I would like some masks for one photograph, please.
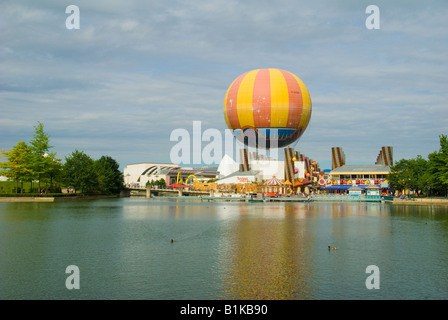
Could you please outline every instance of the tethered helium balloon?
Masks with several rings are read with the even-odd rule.
[[[309,92],[302,80],[290,72],[278,69],[257,69],[245,73],[236,78],[227,90],[224,101],[224,115],[228,127],[239,140],[249,146],[268,149],[285,147],[297,141],[305,131],[311,118],[312,106]]]

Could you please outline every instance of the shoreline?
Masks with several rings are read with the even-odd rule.
[[[94,195],[90,196],[81,196],[59,197],[43,197],[45,196],[37,197],[32,196],[28,197],[24,196],[18,197],[0,197],[0,202],[10,203],[25,202],[37,202],[41,203],[58,202],[68,201],[83,200],[94,200],[101,199],[116,198],[121,197],[118,195]]]
[[[91,200],[118,198],[123,197],[119,195],[92,195],[90,196],[81,196],[59,197],[46,197],[42,196],[38,197],[32,196],[28,197],[24,196],[18,197],[0,197],[0,203],[17,203],[22,202],[31,203],[29,202],[42,203],[61,202],[68,201]],[[427,198],[401,199],[395,198],[392,200],[384,200],[380,202],[396,205],[437,205],[448,206],[448,199],[435,199]],[[264,202],[325,202],[335,202],[339,201],[344,202],[350,201],[363,202],[375,202],[371,200],[369,201],[362,199],[321,199],[303,198],[299,199],[293,198],[276,198],[269,201],[261,201]],[[231,197],[200,197],[199,199],[195,196],[190,198],[202,201],[212,201],[221,200],[225,202],[232,201],[238,201],[243,202],[250,199]],[[258,202],[253,200],[245,202]],[[190,197],[181,197],[185,199]],[[381,201],[375,200],[376,203]],[[163,196],[156,198],[164,198]],[[179,197],[171,197],[175,199]]]
[[[397,205],[441,205],[448,206],[448,199],[441,199],[421,198],[417,198],[411,199],[413,198],[409,199],[405,199],[407,200],[401,199],[395,199],[392,201],[386,201],[384,202],[392,204]]]

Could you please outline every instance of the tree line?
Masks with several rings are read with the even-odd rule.
[[[396,190],[409,190],[416,194],[422,194],[430,196],[447,196],[448,184],[448,141],[447,136],[443,134],[439,136],[440,142],[440,149],[429,154],[427,160],[419,155],[415,158],[411,159],[402,159],[391,166],[391,172],[388,177],[390,186]]]
[[[158,188],[159,189],[165,189],[166,187],[166,183],[165,179],[161,178],[162,179],[156,180],[147,181],[146,186],[150,186],[152,187],[154,186]]]
[[[68,188],[80,193],[114,194],[119,193],[123,187],[123,176],[116,161],[109,156],[103,156],[99,159],[95,160],[82,151],[75,150],[70,155],[66,156],[64,164],[56,155],[56,152],[51,151],[52,148],[48,134],[45,133],[43,124],[39,122],[34,128],[35,129],[33,137],[28,143],[22,141],[17,143],[11,150],[0,150],[0,175],[6,176],[10,180],[15,181],[15,192],[24,192],[23,186],[24,182],[31,182],[31,191],[36,189],[40,192],[44,189],[48,192],[61,192],[62,187]]]

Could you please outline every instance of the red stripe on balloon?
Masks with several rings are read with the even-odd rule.
[[[303,110],[303,104],[302,93],[299,85],[297,81],[293,76],[293,75],[286,71],[280,70],[286,81],[288,89],[289,97],[289,110],[288,114],[287,127],[292,128],[297,128],[300,122]]]
[[[246,72],[237,78],[229,89],[229,90],[226,103],[227,103],[227,113],[230,125],[232,129],[239,128],[240,128],[240,124],[238,116],[237,107],[237,101],[238,91],[241,83],[245,76],[246,76],[247,72]]]
[[[271,111],[271,97],[270,78],[270,74],[269,69],[260,69],[255,78],[253,94],[252,100],[254,121],[254,127],[270,127]]]

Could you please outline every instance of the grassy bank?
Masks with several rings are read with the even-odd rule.
[[[408,205],[443,205],[448,206],[448,199],[442,198],[417,198],[401,199],[395,198],[392,203],[394,204],[401,205],[399,204]]]
[[[72,197],[83,196],[82,194],[72,193],[0,193],[0,197],[15,197],[19,198],[32,197],[41,197],[39,198],[48,197],[58,197],[65,198]]]
[[[16,183],[13,181],[0,181],[0,202],[55,202],[59,201],[84,200],[110,198],[118,197],[119,195],[86,194],[76,193],[63,193],[59,192],[49,193],[42,193],[38,192],[38,183],[23,182],[23,193],[20,193],[22,185],[19,183],[19,193],[16,193]],[[41,189],[45,189],[49,186],[41,185]]]
[[[56,202],[65,201],[88,200],[94,200],[99,199],[116,198],[120,195],[90,195],[72,194],[69,196],[59,196],[62,194],[57,194],[57,196],[52,196],[48,194],[46,195],[37,195],[37,196],[30,194],[25,195],[27,196],[18,196],[12,195],[4,196],[0,194],[0,202]]]
[[[16,182],[14,181],[0,181],[0,195],[7,194],[17,194],[16,191]],[[21,183],[18,184],[18,193],[30,193],[39,193],[39,187],[38,183],[24,182],[22,187]],[[46,189],[50,187],[49,185],[41,184],[41,189]]]

